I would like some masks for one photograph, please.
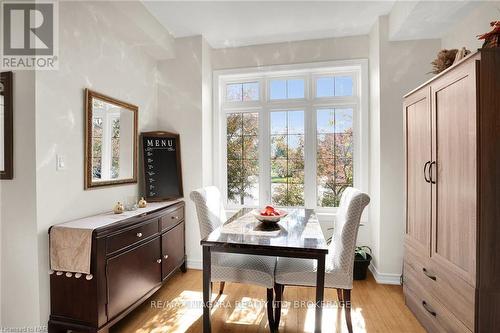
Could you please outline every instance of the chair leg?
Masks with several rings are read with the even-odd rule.
[[[273,289],[269,288],[267,290],[267,305],[266,303],[267,310],[268,320],[270,331],[270,332],[274,332],[275,322],[274,323],[273,308]]]
[[[223,281],[222,280],[219,284],[220,288],[219,289],[219,295],[222,295],[224,290],[225,282]]]
[[[349,289],[344,289],[343,292],[343,297],[345,309],[345,313],[346,321],[349,333],[352,333],[352,329],[351,312],[351,290]]]
[[[339,302],[339,306],[342,307],[343,305],[343,294],[342,296],[343,290],[341,289],[336,289],[337,293],[338,300]]]
[[[274,318],[276,331],[278,330],[280,322],[281,313],[282,299],[285,286],[280,284],[275,284],[275,288],[274,286],[276,297],[276,302]]]

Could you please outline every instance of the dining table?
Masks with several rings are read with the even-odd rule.
[[[295,258],[317,260],[315,318],[315,332],[321,332],[322,312],[324,293],[325,267],[325,259],[328,252],[328,246],[314,210],[301,208],[287,210],[289,214],[276,223],[271,224],[258,221],[251,208],[242,208],[222,225],[213,231],[205,238],[201,240],[203,252],[203,333],[211,333],[211,294],[211,252],[217,252]]]

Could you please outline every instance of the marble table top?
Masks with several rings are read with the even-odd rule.
[[[210,246],[216,245],[228,247],[266,248],[270,250],[275,249],[286,249],[305,250],[316,253],[328,253],[328,247],[320,225],[313,209],[288,209],[288,215],[276,224],[270,227],[258,221],[251,213],[252,209],[247,208],[243,208],[226,222],[224,225],[215,230],[207,237],[201,241],[201,245]]]

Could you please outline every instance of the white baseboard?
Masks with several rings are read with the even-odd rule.
[[[369,269],[372,273],[377,283],[382,284],[400,285],[400,274],[396,274],[390,273],[392,274],[384,273],[380,273],[377,269],[373,264],[370,264]]]
[[[189,260],[188,258],[186,265],[188,269],[191,269],[202,270],[203,267],[202,262],[201,260]]]

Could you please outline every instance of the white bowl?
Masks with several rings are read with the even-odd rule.
[[[276,223],[280,221],[280,219],[288,215],[289,214],[285,211],[283,210],[276,210],[278,211],[280,215],[276,216],[264,216],[260,214],[260,210],[255,209],[252,212],[256,219],[262,222],[269,223]]]

